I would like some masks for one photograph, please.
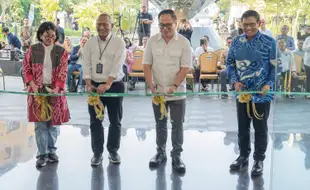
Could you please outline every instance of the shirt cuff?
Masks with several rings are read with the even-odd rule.
[[[274,81],[269,81],[265,84],[269,86],[271,90],[274,88]]]
[[[118,73],[110,73],[109,77],[111,77],[116,78],[117,74]]]
[[[31,75],[27,75],[29,76],[25,77],[26,81],[25,79],[25,83],[29,85],[29,83],[33,80],[33,76]]]
[[[88,74],[84,74],[84,79],[91,79],[91,76]]]
[[[56,81],[56,86],[63,90],[65,86],[65,83],[60,81]]]

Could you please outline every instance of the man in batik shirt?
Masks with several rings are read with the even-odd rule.
[[[260,93],[250,94],[241,94],[237,95],[237,107],[238,133],[238,137],[240,153],[239,157],[230,165],[231,170],[239,171],[248,166],[248,158],[251,150],[250,135],[250,124],[252,120],[255,131],[255,138],[254,163],[251,174],[257,176],[262,175],[263,169],[263,161],[265,158],[265,152],[267,147],[268,129],[267,122],[270,109],[270,103],[274,97],[270,94],[266,93],[274,88],[275,75],[276,53],[276,41],[271,37],[259,32],[260,20],[260,16],[256,11],[248,10],[243,14],[241,19],[244,30],[245,33],[234,38],[227,56],[227,65],[230,79],[237,92],[244,91],[260,91]]]

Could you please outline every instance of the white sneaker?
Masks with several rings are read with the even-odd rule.
[[[84,92],[84,88],[81,84],[80,86],[79,84],[77,92],[79,93],[83,93]]]
[[[3,71],[1,67],[0,70],[0,74],[3,74]]]

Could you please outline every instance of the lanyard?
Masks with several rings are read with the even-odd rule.
[[[112,34],[108,41],[103,50],[102,52],[101,49],[99,38],[99,35],[97,39],[99,48],[100,54],[99,60],[101,60],[102,56],[106,49],[112,37]]]

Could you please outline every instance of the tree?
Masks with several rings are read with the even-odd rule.
[[[7,14],[7,20],[9,23],[13,23],[18,26],[19,25],[21,24],[23,19],[25,15],[25,11],[20,0],[12,0],[12,3],[9,8],[9,14]]]
[[[113,4],[113,0],[105,0],[104,4],[101,0],[93,0],[87,2],[81,3],[74,6],[74,14],[77,19],[78,17],[78,22],[81,27],[88,27],[94,30],[95,21],[99,14],[105,12],[111,15],[114,13],[114,21],[117,27],[119,27],[119,20],[121,17],[121,25],[123,30],[127,30],[134,27],[135,22],[138,9],[139,11],[140,1],[138,0],[119,0]],[[114,6],[114,11],[113,9]]]
[[[39,7],[41,11],[42,16],[47,20],[51,21],[55,21],[54,20],[56,16],[57,11],[61,10],[60,9],[59,5],[59,1],[57,0],[52,0],[54,1],[48,0],[41,0],[39,4]]]
[[[302,17],[306,18],[307,16],[309,19],[310,13],[309,7],[310,5],[310,0],[255,0],[257,1],[249,0],[240,0],[240,2],[246,3],[252,7],[250,8],[257,10],[264,16],[267,21],[271,21],[268,26],[269,27],[275,32],[273,33],[279,33],[279,27],[285,24],[292,28],[291,33],[291,35],[296,36],[298,29],[299,24],[303,22],[302,20],[301,22]],[[264,2],[266,6],[263,7],[263,9],[257,9],[259,3],[257,2]]]
[[[72,17],[71,17],[74,12],[74,6],[79,4],[81,3],[85,3],[88,1],[86,0],[59,0],[59,4],[61,11],[65,11],[66,12],[65,23],[65,27],[70,28],[72,28]]]

